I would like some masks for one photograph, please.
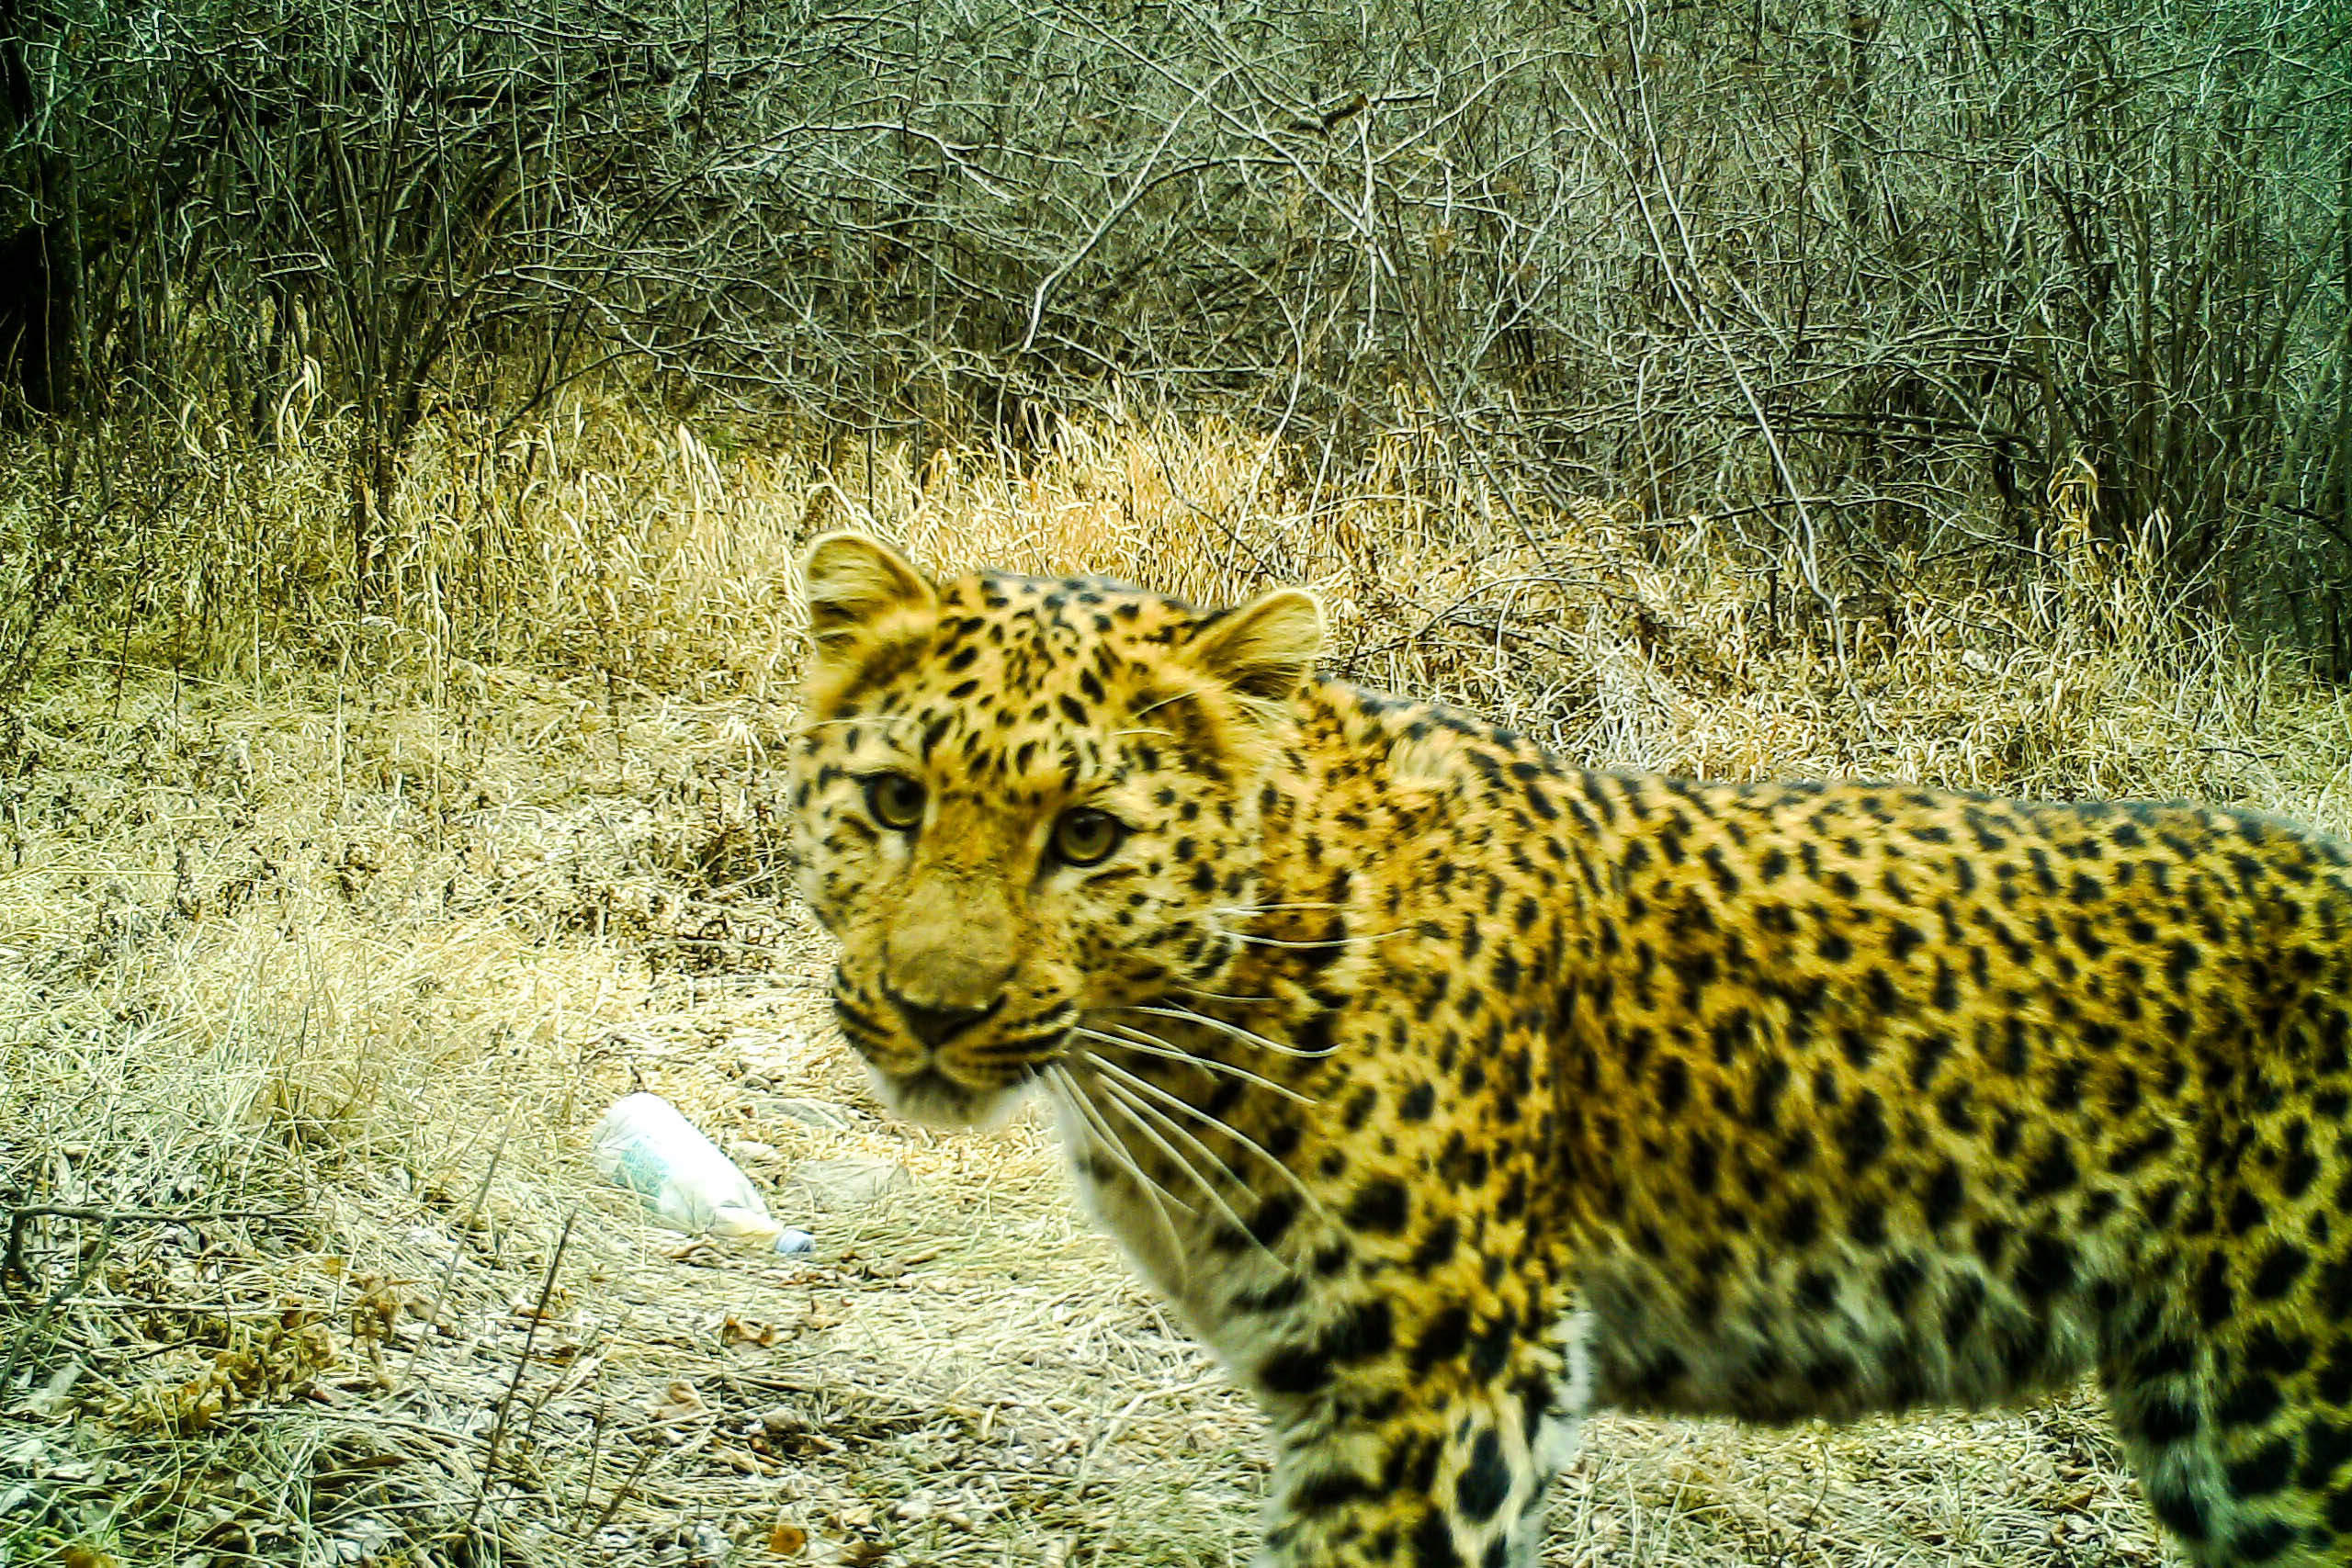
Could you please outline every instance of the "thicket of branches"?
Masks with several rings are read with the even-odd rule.
[[[0,224],[17,288],[0,304],[17,400],[51,457],[45,548],[83,558],[167,502],[191,418],[266,445],[290,398],[343,408],[351,592],[372,593],[404,453],[438,408],[511,419],[585,372],[882,437],[1035,439],[1053,412],[1094,404],[1232,410],[1287,432],[1309,470],[1341,475],[1380,437],[1442,429],[1498,506],[1587,491],[1729,516],[1826,584],[1872,585],[1925,550],[2033,549],[2044,488],[2080,461],[2098,475],[2104,526],[2147,539],[2173,573],[2352,671],[2352,17],[2337,0],[1758,0],[1735,6],[1462,0],[879,0],[854,7],[692,0],[269,0],[133,11],[61,0],[0,0]]]

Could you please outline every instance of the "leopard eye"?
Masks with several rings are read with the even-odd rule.
[[[1108,813],[1098,809],[1082,807],[1065,812],[1056,825],[1053,842],[1054,853],[1067,864],[1082,867],[1101,863],[1115,850],[1125,835],[1125,826]]]
[[[917,828],[922,820],[927,798],[923,784],[906,774],[893,772],[878,773],[865,780],[865,797],[869,812],[883,827],[902,831]]]

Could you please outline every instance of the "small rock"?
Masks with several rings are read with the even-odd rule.
[[[446,1260],[449,1254],[456,1250],[457,1243],[444,1232],[436,1228],[421,1224],[409,1226],[405,1234],[408,1240],[436,1260]]]
[[[858,1122],[857,1114],[847,1108],[832,1102],[810,1099],[784,1098],[769,1100],[763,1108],[782,1117],[808,1125],[832,1130],[847,1131],[855,1127]]]
[[[789,1185],[819,1212],[835,1212],[866,1207],[891,1192],[911,1184],[912,1177],[904,1168],[892,1161],[870,1158],[805,1161],[794,1170]]]
[[[360,1562],[380,1554],[394,1541],[396,1532],[390,1526],[372,1517],[361,1516],[345,1526],[333,1541],[333,1549],[345,1562]]]

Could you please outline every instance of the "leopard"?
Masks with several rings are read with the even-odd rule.
[[[2352,848],[2281,817],[2194,803],[2031,800],[1859,780],[1724,783],[1577,766],[1510,728],[1318,673],[1328,635],[1320,600],[1287,587],[1220,609],[1107,581],[974,570],[935,578],[865,533],[818,538],[800,565],[810,645],[786,778],[798,895],[840,949],[829,985],[837,1026],[891,1111],[933,1127],[989,1128],[1034,1099],[1049,1117],[1085,1207],[1264,1414],[1272,1448],[1257,1568],[1533,1568],[1552,1485],[1594,1411],[1789,1424],[2025,1404],[2092,1382],[2154,1519],[2198,1568],[2352,1563]]]

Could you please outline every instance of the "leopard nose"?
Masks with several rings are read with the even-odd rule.
[[[980,1007],[933,1007],[914,1003],[892,991],[889,998],[912,1035],[926,1046],[938,1047],[998,1010],[1003,999],[1001,996]]]

